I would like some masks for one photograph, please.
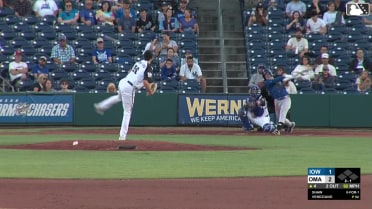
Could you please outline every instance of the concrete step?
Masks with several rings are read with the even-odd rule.
[[[206,92],[209,93],[224,93],[223,88],[223,86],[207,86]]]
[[[230,93],[234,93],[247,94],[248,89],[247,86],[229,86],[228,88],[228,92]]]
[[[199,54],[216,54],[220,53],[220,47],[218,46],[201,46],[203,47],[199,47]],[[239,47],[231,46],[225,46],[224,51],[227,54],[244,54],[245,57],[245,54],[246,50],[244,46]]]
[[[199,60],[212,61],[218,61],[218,63],[221,59],[221,58],[220,54],[199,54]]]
[[[242,38],[244,41],[244,35],[243,31],[231,31],[225,30],[223,33],[224,37],[228,39],[229,38]],[[200,31],[199,36],[200,37],[219,37],[219,32],[217,31]]]
[[[226,72],[228,80],[230,78],[247,78],[247,72],[245,71],[235,70],[227,69]]]
[[[249,78],[244,77],[246,78],[228,78],[227,81],[228,86],[247,86],[249,82],[248,79]]]

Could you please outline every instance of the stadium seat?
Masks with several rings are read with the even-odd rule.
[[[83,24],[80,24],[75,27],[77,28],[75,28],[78,33],[94,33],[94,31],[93,27]]]
[[[49,31],[53,30],[53,27],[50,25],[46,23],[42,22],[38,22],[37,24],[33,26],[33,27],[36,33],[37,32],[43,32],[45,33]]]
[[[19,91],[33,91],[33,86],[35,82],[34,80],[30,79],[25,79],[27,80],[23,80],[19,82],[19,86],[18,87]]]
[[[50,41],[54,40],[57,36],[57,35],[54,30],[50,30],[48,31],[44,31],[37,34],[39,35],[37,36],[42,37]]]
[[[305,80],[297,80],[295,83],[295,85],[297,89],[298,90],[302,90],[304,88],[311,88],[312,86],[312,85],[311,81]]]
[[[1,51],[3,55],[4,54],[5,56],[9,56],[14,54],[15,50],[14,46],[10,45],[2,45]]]
[[[15,37],[9,42],[14,46],[12,47],[18,48],[22,48],[22,47],[30,45],[28,41],[25,39],[21,37],[17,37],[19,36]]]
[[[14,25],[22,21],[21,20],[19,17],[18,17],[14,15],[10,15],[6,16],[6,17],[2,19],[7,25]]]
[[[6,40],[10,40],[14,38],[15,36],[16,38],[16,32],[10,27],[6,25],[0,25],[0,37],[1,37]]]
[[[23,20],[26,24],[34,26],[35,25],[39,22],[39,18],[35,16],[26,16],[28,17],[24,17]]]
[[[55,16],[51,15],[47,15],[42,17],[41,18],[40,22],[41,21],[49,25],[53,25],[57,22],[57,18]]]
[[[96,85],[96,81],[93,79],[89,77],[87,78],[82,78],[81,80],[77,81],[77,85],[80,86],[82,86],[87,87],[85,88],[92,90],[90,89],[95,89],[97,84]]]
[[[350,81],[346,80],[339,80],[336,84],[335,88],[338,90],[343,90],[348,88],[353,87],[354,83]]]
[[[69,80],[69,78],[70,78],[68,73],[66,71],[62,70],[58,70],[60,69],[53,71],[50,75],[53,80],[58,80],[65,79]]]
[[[15,14],[13,9],[12,9],[8,7],[2,7],[1,10],[0,15],[1,19],[3,17],[5,18],[9,16],[13,16]]]
[[[342,92],[344,94],[361,94],[354,85],[353,87],[349,87],[344,89]]]
[[[115,79],[118,80],[120,80],[126,76],[127,76],[128,72],[126,71],[118,71],[118,72],[113,74]]]
[[[89,93],[90,92],[90,88],[89,90],[88,88],[84,86],[76,85],[74,88],[75,91],[79,93]]]
[[[106,72],[113,73],[118,72],[119,68],[118,70],[118,64],[114,63],[106,63],[98,65],[99,69],[104,71]]]
[[[313,88],[309,87],[310,88],[303,88],[298,91],[299,94],[313,94],[317,93]]]
[[[74,81],[78,81],[83,79],[87,79],[91,78],[91,77],[90,73],[87,72],[83,70],[77,70],[71,73],[71,77]]]
[[[108,78],[111,78],[112,76],[112,74],[108,72],[101,70],[98,71],[94,73],[93,72],[93,76],[97,82],[98,81]]]
[[[337,94],[338,92],[336,88],[324,88],[318,93],[323,94]]]
[[[83,70],[90,73],[95,72],[99,69],[99,66],[95,65],[97,64],[91,63],[81,63],[83,64],[79,64],[79,69],[82,70]]]

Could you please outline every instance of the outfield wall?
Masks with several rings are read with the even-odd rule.
[[[120,102],[114,106],[102,116],[95,113],[93,104],[111,95],[104,93],[95,94],[87,93],[65,94],[42,94],[21,93],[17,94],[0,94],[0,125],[65,125],[88,126],[120,126],[122,117],[122,107]],[[141,93],[136,95],[131,122],[131,126],[196,126],[239,126],[240,122],[237,113],[243,104],[245,95],[237,94],[193,94],[189,95],[183,94],[159,94],[149,97]],[[372,127],[372,95],[328,95],[292,95],[292,101],[291,118],[296,122],[297,126],[306,127]]]

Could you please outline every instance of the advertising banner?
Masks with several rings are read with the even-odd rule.
[[[181,93],[178,97],[178,121],[179,125],[240,125],[241,122],[238,116],[238,112],[240,108],[242,108],[247,95],[183,95]]]
[[[46,95],[0,95],[0,124],[32,123],[73,123],[73,95]]]

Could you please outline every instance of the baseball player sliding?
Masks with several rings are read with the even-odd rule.
[[[251,85],[249,89],[249,97],[247,98],[243,108],[240,109],[238,114],[243,124],[244,129],[247,131],[253,130],[253,125],[259,126],[265,132],[271,133],[275,135],[280,135],[280,131],[276,127],[270,120],[270,118],[267,106],[266,100],[262,97],[260,88],[256,85]]]
[[[141,60],[135,63],[132,68],[128,75],[124,78],[120,80],[118,87],[119,90],[117,95],[112,96],[94,105],[95,109],[98,114],[103,115],[105,111],[112,107],[115,104],[122,101],[123,109],[123,117],[120,132],[119,140],[126,140],[129,124],[134,103],[135,95],[136,90],[145,87],[147,91],[147,95],[149,96],[153,95],[156,91],[157,87],[156,83],[152,83],[152,79],[153,73],[151,63],[153,59],[153,55],[151,51],[145,51],[144,56],[144,60]]]
[[[289,133],[293,132],[293,130],[295,126],[295,122],[292,122],[287,119],[286,118],[288,112],[291,107],[291,98],[290,98],[286,89],[282,81],[286,82],[287,81],[293,79],[293,76],[289,75],[279,76],[275,78],[274,79],[273,74],[270,70],[266,69],[263,73],[265,80],[265,85],[267,89],[270,94],[274,99],[274,101],[276,117],[277,123],[278,121],[277,127],[280,131],[284,126],[286,127],[286,131]]]

